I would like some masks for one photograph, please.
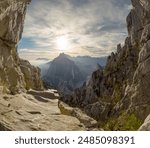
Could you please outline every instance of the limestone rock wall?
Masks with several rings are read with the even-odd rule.
[[[149,92],[150,86],[150,1],[148,0],[143,0],[135,1],[137,0],[132,0],[133,5],[134,9],[134,13],[136,14],[136,17],[139,21],[139,23],[135,21],[131,21],[135,23],[133,24],[132,27],[133,29],[135,25],[139,27],[139,28],[136,32],[131,34],[131,38],[136,38],[133,36],[137,36],[137,42],[139,45],[139,50],[140,50],[138,58],[138,66],[134,74],[133,81],[133,82],[129,89],[125,98],[125,99],[129,98],[130,100],[129,111],[134,112],[135,112],[137,116],[143,120],[145,119],[150,112],[150,90]]]
[[[26,89],[30,89],[31,88],[35,90],[41,90],[43,89],[43,85],[40,75],[40,69],[37,67],[32,66],[27,60],[20,59],[20,66],[21,70],[24,75],[26,85]]]
[[[0,84],[1,92],[11,93],[14,94],[23,91],[25,91],[26,87],[26,78],[20,67],[20,63],[22,65],[20,62],[17,52],[17,45],[21,37],[23,30],[24,23],[27,5],[31,0],[1,0],[0,3]],[[40,77],[39,74],[38,77]]]

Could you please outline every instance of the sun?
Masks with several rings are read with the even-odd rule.
[[[58,37],[56,41],[57,47],[59,50],[64,51],[68,50],[69,46],[69,41],[67,36],[62,36]]]

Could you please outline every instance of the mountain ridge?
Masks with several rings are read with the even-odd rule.
[[[86,81],[93,71],[97,69],[97,64],[102,63],[102,65],[104,65],[106,58],[93,58],[89,56],[84,56],[72,57],[66,54],[62,53],[52,61],[40,66],[43,80],[44,80],[45,84],[50,84],[50,86],[54,86],[54,87],[59,89],[60,90],[65,94],[70,93],[76,88],[81,86],[82,85],[84,81]],[[70,80],[65,78],[64,77],[65,74]],[[63,82],[63,81],[67,83],[61,84],[59,84]],[[63,73],[63,75],[60,75],[60,73]],[[56,84],[56,81],[60,81],[58,82]],[[70,72],[70,77],[69,75]],[[75,74],[74,76],[72,75]],[[74,80],[75,79],[77,80]]]
[[[61,54],[57,57],[51,62],[50,63],[49,67],[46,73],[43,78],[43,79],[45,83],[49,83],[50,85],[55,87],[59,89],[61,91],[65,93],[68,93],[74,89],[74,88],[79,86],[79,83],[83,83],[82,82],[84,79],[82,75],[82,74],[79,69],[73,61],[68,58],[68,55],[62,54]]]

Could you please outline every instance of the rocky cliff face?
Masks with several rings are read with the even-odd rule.
[[[35,90],[42,90],[43,88],[43,83],[42,83],[40,75],[41,75],[40,73],[40,69],[37,67],[32,66],[27,60],[19,59],[19,65],[22,72],[24,76],[26,85],[25,86],[25,87],[27,90],[31,88]]]
[[[19,59],[17,52],[17,45],[19,41],[21,38],[26,11],[27,4],[32,0],[19,0],[21,1],[15,0],[1,0],[0,3],[0,88],[1,92],[7,92],[14,94],[23,91],[28,87],[27,81],[28,74],[26,73],[36,73],[36,77],[31,77],[34,79],[38,77],[38,82],[39,80],[39,73],[38,69],[32,67],[30,70],[29,64],[26,63]],[[30,87],[37,86],[37,85],[32,84],[37,80],[31,80],[32,85],[28,86]],[[42,88],[41,82],[36,88],[38,88],[36,89]]]
[[[76,90],[72,96],[68,98],[62,99],[71,105],[75,105],[80,107],[88,114],[101,122],[104,121],[106,126],[109,127],[111,126],[111,130],[133,130],[138,129],[142,122],[150,112],[150,90],[149,92],[150,84],[150,0],[132,0],[133,7],[130,13],[127,18],[128,37],[126,39],[123,47],[119,44],[117,47],[117,52],[111,54],[108,58],[107,64],[104,70],[98,70],[94,72],[89,82],[81,88]],[[130,121],[129,127],[126,121]]]
[[[131,36],[132,46],[136,46],[137,43],[139,46],[138,65],[137,69],[134,73],[133,81],[129,88],[125,97],[124,96],[124,100],[130,99],[129,107],[128,108],[130,112],[135,112],[136,115],[143,120],[147,117],[146,116],[150,113],[150,90],[149,92],[150,84],[150,1],[148,0],[142,0],[138,1],[134,0],[132,2],[134,8],[129,15],[129,20],[133,22],[131,27],[128,29],[132,28],[129,34]]]

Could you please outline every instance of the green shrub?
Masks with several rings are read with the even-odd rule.
[[[118,117],[120,118],[112,118],[107,121],[103,128],[105,129],[103,130],[114,131],[134,131],[139,130],[137,129],[141,126],[142,122],[142,121],[137,118],[134,114],[130,114],[124,113],[120,116]]]

